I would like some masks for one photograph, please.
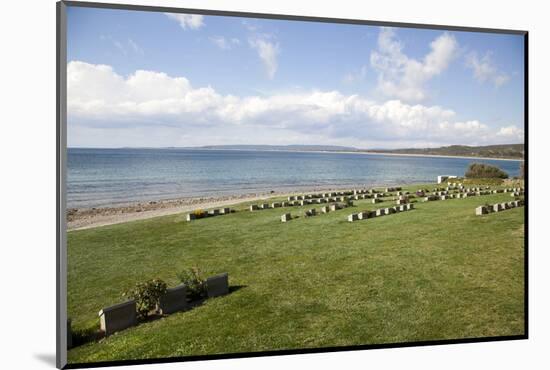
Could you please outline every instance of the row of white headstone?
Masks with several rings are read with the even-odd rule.
[[[432,201],[439,200],[456,199],[469,197],[474,196],[479,196],[495,194],[504,193],[509,193],[510,191],[512,197],[516,197],[524,195],[524,191],[523,188],[513,188],[495,189],[491,190],[488,186],[483,189],[478,187],[468,188],[464,188],[454,193],[451,193],[447,191],[436,191],[432,194],[425,194],[424,201]]]
[[[441,200],[456,199],[465,198],[475,196],[477,196],[488,195],[492,193],[487,191],[484,191],[480,192],[474,192],[450,194],[440,195],[429,195],[425,197],[424,196],[423,202]]]
[[[201,213],[197,211],[187,214],[186,219],[188,221],[197,220],[195,219],[210,217],[229,214],[233,211],[231,209],[226,207],[226,208],[217,209],[213,209],[202,213],[202,216],[199,216]]]
[[[463,186],[459,187],[453,187],[439,188],[435,188],[430,191],[429,189],[419,189],[418,192],[422,193],[426,193],[426,195],[447,195],[452,193],[469,193],[485,191],[489,190],[489,186],[483,187],[485,188],[477,187],[467,188]]]
[[[332,212],[352,206],[353,206],[353,201],[349,201],[345,203],[336,203],[322,207],[320,213],[327,213]],[[304,212],[304,217],[309,217],[314,216],[319,214],[316,209],[309,209]],[[292,220],[292,218],[291,213],[286,213],[281,216],[281,222],[288,222],[288,221]]]
[[[355,195],[354,191],[359,191],[357,190],[345,190],[347,191],[329,192],[325,193],[305,194],[300,195],[288,196],[288,201],[306,200],[320,198],[328,198],[333,197],[344,196]]]
[[[321,198],[317,198],[300,200],[292,201],[274,202],[270,204],[268,203],[250,205],[248,210],[253,211],[261,210],[285,207],[302,206],[316,204],[342,202],[346,203],[350,202],[350,198],[347,196],[335,196],[337,197]]]
[[[475,209],[475,214],[478,215],[483,215],[495,212],[499,212],[505,210],[523,206],[525,201],[521,200],[516,200],[514,201],[499,203],[491,205],[484,205],[480,206]]]
[[[372,203],[378,203],[384,201],[380,198],[386,197],[392,195],[384,192],[374,192],[370,193],[370,190],[376,190],[374,189],[369,189],[369,190],[356,195],[348,196],[343,195],[331,197],[324,197],[326,194],[336,194],[334,193],[327,193],[321,194],[323,197],[317,198],[313,198],[278,202],[249,205],[249,210],[253,211],[285,207],[302,206],[316,204],[329,203],[342,202],[348,204],[353,200],[372,199]],[[402,189],[399,187],[397,188],[387,188],[386,190]],[[402,193],[399,190],[397,194]],[[290,198],[294,199],[294,197],[288,197]]]
[[[395,213],[402,212],[414,209],[414,204],[408,203],[409,204],[404,204],[397,206],[387,208],[383,208],[372,211],[365,211],[348,215],[348,221],[351,222],[362,220],[370,218],[378,217]]]
[[[344,196],[374,194],[382,192],[383,193],[385,191],[371,188],[366,188],[362,189],[355,189],[343,191],[321,193],[307,194],[288,196],[288,202],[293,201],[306,200],[320,198],[329,198],[333,197]],[[402,189],[401,187],[389,187],[385,189],[386,193],[391,192],[398,191]]]

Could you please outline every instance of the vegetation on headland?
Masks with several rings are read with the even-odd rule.
[[[345,221],[349,213],[395,205],[390,199],[374,205],[368,200],[354,201],[354,207],[309,218],[302,217],[304,210],[320,206],[280,208],[249,212],[247,202],[233,207],[237,213],[187,222],[184,214],[167,216],[68,233],[68,312],[76,332],[89,332],[98,328],[98,309],[121,302],[120,292],[133,287],[137,282],[155,278],[163,279],[170,286],[176,286],[182,278],[173,272],[189,266],[201,266],[203,275],[221,271],[229,271],[231,294],[210,300],[190,311],[175,313],[161,320],[151,321],[70,350],[69,363],[289,349],[524,334],[524,208],[517,208],[481,217],[474,214],[474,208],[482,204],[510,201],[510,193],[415,204],[416,210],[352,223]],[[284,211],[298,217],[287,223],[280,223],[280,216]],[[436,185],[418,185],[403,188],[409,191]]]
[[[509,177],[507,173],[502,170],[498,167],[486,164],[478,163],[471,163],[465,173],[465,177],[468,178],[484,179],[487,178],[496,178],[505,179]]]
[[[506,144],[502,145],[478,146],[455,145],[436,148],[414,148],[387,150],[366,150],[366,152],[388,153],[395,154],[433,155],[470,157],[491,158],[522,159],[524,158],[524,144]]]
[[[520,160],[524,158],[524,144],[504,144],[500,145],[478,146],[455,145],[433,148],[414,148],[392,149],[362,149],[353,147],[326,145],[219,145],[195,147],[186,149],[219,150],[250,150],[267,151],[271,150],[276,151],[315,151],[338,152],[376,153],[387,154],[396,154],[446,156],[471,157],[487,158],[510,159],[518,159]]]

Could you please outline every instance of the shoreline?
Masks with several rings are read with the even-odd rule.
[[[362,188],[366,185],[345,186],[347,187],[329,186],[315,186],[285,190],[206,197],[190,197],[165,200],[134,202],[103,207],[81,208],[67,208],[66,217],[67,231],[74,231],[146,219],[193,211],[197,209],[206,209],[215,208],[278,197],[327,191],[339,191],[348,190],[355,187]],[[390,186],[412,186],[426,183],[410,183],[405,185],[391,184],[384,184],[368,185],[369,189]]]
[[[416,182],[412,183],[382,183],[369,185],[361,184],[342,186],[306,186],[299,188],[274,190],[254,193],[201,197],[185,197],[167,200],[145,201],[114,205],[106,207],[80,208],[67,208],[66,215],[66,228],[68,232],[93,228],[158,217],[190,212],[199,209],[203,210],[237,205],[248,202],[255,202],[271,198],[331,191],[344,191],[356,188],[379,188],[400,186],[405,187],[431,185],[436,184],[429,182]]]

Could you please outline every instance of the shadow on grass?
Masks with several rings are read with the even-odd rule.
[[[229,286],[229,294],[231,294],[232,293],[240,290],[247,287],[247,285],[236,285],[232,286]]]
[[[98,329],[88,328],[89,329],[75,330],[72,333],[72,342],[73,346],[70,348],[74,348],[93,341],[98,341],[106,337],[104,332]],[[161,314],[157,312],[151,312],[146,318],[140,318],[136,326],[156,321],[171,315],[172,314]],[[178,312],[186,312],[191,310],[204,304],[208,299],[207,297],[189,301],[189,308]],[[229,287],[228,295],[247,287],[246,285],[234,285]]]

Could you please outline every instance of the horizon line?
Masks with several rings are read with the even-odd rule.
[[[353,149],[359,151],[367,151],[378,150],[383,151],[392,150],[423,150],[438,149],[458,146],[476,148],[498,146],[525,145],[525,143],[507,143],[503,144],[474,145],[460,144],[454,144],[431,147],[410,147],[388,148],[383,148],[379,147],[375,148],[361,148],[353,146],[343,145],[319,144],[250,144],[210,144],[191,146],[121,146],[111,147],[89,146],[67,146],[66,149],[198,149],[208,147],[227,147],[231,146],[235,147],[239,146],[244,147],[250,147],[254,146],[259,147],[291,147],[295,146],[308,147],[313,147],[342,148]]]

